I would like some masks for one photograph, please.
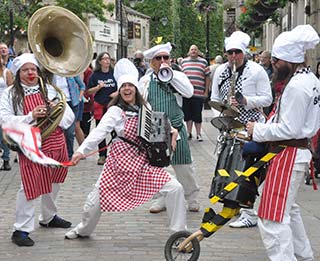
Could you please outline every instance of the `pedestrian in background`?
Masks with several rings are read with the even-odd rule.
[[[111,100],[111,99],[117,95],[117,85],[113,75],[113,67],[111,66],[110,55],[106,52],[101,52],[97,57],[95,66],[94,71],[89,80],[86,92],[89,95],[94,95],[94,109],[93,113],[96,124],[97,126],[108,108],[108,104]],[[99,158],[97,162],[98,165],[104,165],[107,156],[106,143],[105,139],[99,143]]]
[[[90,76],[91,78],[92,72],[93,74],[91,63],[86,70],[85,69],[83,80],[86,86],[86,89],[84,93],[84,107],[82,117],[82,119],[80,123],[80,126],[84,134],[85,139],[87,137],[90,131],[91,126],[91,122],[94,109],[94,96],[92,93],[90,96],[87,92]]]
[[[188,54],[189,56],[182,61],[182,71],[186,74],[194,88],[194,92],[192,98],[183,98],[183,105],[184,119],[187,125],[188,139],[191,140],[192,138],[192,129],[194,123],[196,132],[196,139],[200,142],[204,141],[203,140],[201,133],[202,117],[202,113],[204,101],[206,97],[208,97],[209,92],[210,74],[210,70],[207,61],[203,58],[199,56],[199,48],[195,45],[191,45]]]
[[[0,57],[0,98],[4,91],[7,87],[12,85],[13,83],[13,76],[11,72],[8,68],[5,67],[5,62],[1,55]],[[11,170],[10,161],[10,151],[3,139],[2,128],[0,128],[0,146],[3,151],[1,158],[2,158],[3,162],[1,168],[0,166],[0,170],[4,170],[7,171]]]

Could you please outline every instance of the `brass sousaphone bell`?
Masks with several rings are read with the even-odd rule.
[[[28,29],[28,40],[31,48],[39,63],[49,71],[60,76],[73,77],[85,71],[92,59],[93,54],[92,41],[90,33],[87,27],[80,18],[70,11],[61,7],[53,6],[49,6],[38,9],[29,20]]]
[[[48,6],[39,9],[33,14],[29,21],[28,28],[28,39],[30,47],[39,63],[51,73],[66,77],[72,77],[78,75],[87,69],[92,60],[93,51],[91,35],[86,25],[82,22],[80,18],[70,11],[61,7],[53,6]],[[37,120],[36,126],[41,128],[41,134],[42,140],[46,139],[56,128],[59,124],[63,116],[66,105],[66,101],[65,96],[59,87],[53,86],[59,94],[58,101],[54,107],[49,109],[46,117]],[[4,139],[12,150],[18,150],[18,146],[8,137],[4,134]],[[43,79],[39,78],[40,90],[45,94]]]
[[[39,63],[51,73],[66,77],[72,77],[78,75],[87,69],[92,60],[93,51],[91,35],[87,27],[80,18],[70,11],[61,7],[53,6],[49,6],[38,9],[29,20],[28,31],[28,38],[30,47]],[[36,126],[41,128],[41,136],[43,140],[57,127],[62,118],[65,109],[66,103],[65,97],[59,86],[53,86],[59,94],[60,101],[52,108],[48,112],[48,116],[38,120]],[[40,85],[43,89],[43,83],[40,77]]]

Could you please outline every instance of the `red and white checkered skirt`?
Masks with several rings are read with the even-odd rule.
[[[135,146],[121,140],[112,143],[112,147],[105,164],[100,182],[99,191],[100,189],[100,205],[102,211],[115,212],[126,211],[132,209],[141,205],[148,201],[153,195],[159,191],[164,184],[170,180],[170,176],[163,168],[151,166],[147,158],[145,151],[141,151]],[[140,142],[137,136],[137,126],[138,116],[127,118],[125,125],[124,137],[140,145]]]

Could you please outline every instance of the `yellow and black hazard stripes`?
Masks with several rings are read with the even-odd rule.
[[[233,217],[237,214],[239,213],[240,208],[238,207],[233,208],[232,206],[228,207],[227,208],[225,203],[224,206],[222,210],[217,215],[212,208],[206,208],[205,211],[201,226],[201,233],[202,231],[204,237],[208,237],[214,233],[222,227]]]
[[[284,146],[278,146],[274,148],[273,147],[273,151],[268,153],[262,157],[259,161],[256,162],[246,170],[244,172],[236,171],[238,177],[234,180],[228,184],[217,194],[210,197],[210,202],[213,204],[217,203],[218,201],[223,199],[226,195],[236,188],[239,184],[255,173],[256,171],[262,167],[272,159],[280,152],[286,147]],[[224,169],[222,169],[217,171],[219,175],[224,176],[230,176],[228,172]]]

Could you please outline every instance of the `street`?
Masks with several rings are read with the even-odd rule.
[[[150,202],[132,211],[119,213],[104,213],[96,229],[90,238],[71,240],[64,240],[64,233],[69,230],[61,229],[43,228],[36,224],[36,229],[30,236],[36,242],[33,247],[19,247],[13,244],[10,239],[14,222],[16,194],[20,185],[20,177],[18,169],[18,163],[13,163],[14,151],[11,155],[12,171],[0,171],[0,260],[61,261],[65,260],[76,261],[84,260],[131,261],[156,261],[164,260],[164,245],[169,236],[166,212],[158,214],[150,214],[148,210],[150,206]],[[201,248],[200,261],[258,261],[267,260],[257,227],[246,229],[232,229],[226,225],[210,238],[204,239],[200,244]],[[95,155],[81,161],[76,167],[71,167],[66,182],[62,184],[58,199],[58,215],[72,222],[74,227],[80,220],[83,205],[87,196],[100,173],[102,166],[96,165],[97,156]],[[198,176],[201,189],[201,211],[197,213],[187,212],[188,230],[192,232],[198,230],[202,217],[204,208],[211,205],[208,198],[212,175],[217,156],[213,154],[216,142],[217,130],[209,123],[213,113],[209,110],[204,111],[203,135],[204,141],[200,143],[194,139],[190,142],[194,163]],[[300,191],[298,203],[300,204],[305,226],[315,254],[315,260],[320,260],[320,210],[319,206],[320,196],[319,191],[314,191],[312,187],[302,184]],[[218,212],[222,204],[217,203],[213,208]],[[37,214],[39,209],[39,204],[37,204]]]

